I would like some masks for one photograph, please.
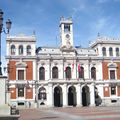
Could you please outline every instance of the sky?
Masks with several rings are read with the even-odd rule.
[[[37,40],[37,47],[42,46],[59,46],[61,41],[60,40],[60,34],[59,29],[60,17],[63,16],[66,18],[72,17],[73,22],[74,38],[74,46],[79,45],[83,47],[88,47],[90,42],[91,41],[95,40],[98,34],[98,33],[102,36],[107,36],[113,38],[120,38],[120,0],[0,0],[0,9],[2,9],[4,13],[4,26],[5,28],[5,23],[8,18],[12,20],[12,26],[10,31],[10,35],[20,35],[18,34],[32,35],[35,30],[35,32]],[[5,44],[6,46],[5,38],[6,34],[2,33],[2,55],[3,63],[5,62],[3,58],[5,57],[6,53]]]

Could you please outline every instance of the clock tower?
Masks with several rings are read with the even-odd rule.
[[[61,44],[61,48],[63,48],[67,49],[68,47],[68,49],[73,48],[73,23],[71,18],[66,19],[63,17],[61,17],[60,22],[60,30]]]

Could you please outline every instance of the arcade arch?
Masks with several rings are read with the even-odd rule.
[[[88,86],[86,84],[84,87],[83,85],[82,92],[82,105],[85,106],[89,106],[90,104],[90,90]]]
[[[68,106],[76,106],[76,88],[73,86],[72,86],[68,88]]]
[[[62,107],[63,105],[63,101],[62,88],[60,86],[56,86],[54,89],[54,106],[57,107]]]

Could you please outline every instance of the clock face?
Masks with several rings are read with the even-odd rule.
[[[66,38],[70,38],[70,35],[68,34],[66,34]]]

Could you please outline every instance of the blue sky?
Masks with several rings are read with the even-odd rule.
[[[37,46],[59,46],[60,42],[59,33],[59,25],[60,17],[63,16],[67,18],[72,17],[74,25],[74,45],[80,45],[83,47],[88,47],[89,41],[90,41],[94,40],[97,36],[98,32],[102,35],[100,36],[106,36],[114,38],[120,38],[120,0],[0,0],[0,7],[4,12],[4,24],[8,17],[13,22],[11,30],[11,35],[25,34],[26,35],[32,35],[33,31],[35,31],[37,39]],[[2,34],[2,55],[5,56],[5,36],[6,35]],[[5,23],[4,26],[5,28]]]

